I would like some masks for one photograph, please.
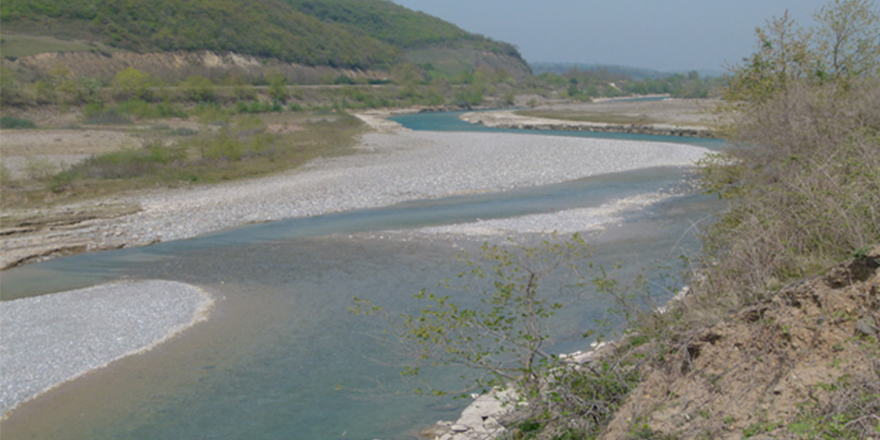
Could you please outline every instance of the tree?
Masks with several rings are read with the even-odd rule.
[[[800,28],[787,11],[783,16],[769,21],[765,27],[756,29],[757,49],[746,61],[746,66],[734,68],[729,79],[729,85],[724,97],[729,101],[742,101],[761,102],[768,99],[778,92],[785,89],[789,82],[810,76],[815,57],[814,51],[810,48],[810,33]]]
[[[871,76],[877,75],[880,64],[880,28],[878,24],[879,16],[871,0],[835,0],[821,8],[814,16],[815,20],[822,25],[817,32],[820,42],[819,50],[821,54],[819,72],[833,78]]]
[[[588,279],[578,264],[592,252],[580,236],[575,235],[565,243],[545,241],[538,246],[504,246],[483,244],[479,260],[474,260],[465,254],[460,257],[469,269],[457,275],[461,285],[446,279],[440,285],[448,289],[458,287],[458,294],[438,295],[424,289],[414,296],[425,304],[418,312],[394,315],[364,299],[356,298],[352,312],[360,314],[379,314],[390,320],[390,331],[400,345],[414,358],[414,363],[403,370],[404,375],[418,375],[422,366],[456,365],[478,370],[472,389],[487,391],[490,387],[512,385],[534,411],[541,407],[541,381],[556,364],[557,358],[546,350],[552,341],[551,322],[553,316],[564,304],[582,296]],[[446,394],[442,391],[432,391],[436,394]]]
[[[152,82],[150,74],[131,67],[129,67],[117,73],[114,80],[115,85],[118,91],[123,97],[127,98],[146,99],[149,95],[149,88]]]
[[[787,12],[781,17],[770,20],[765,27],[756,29],[757,51],[745,60],[746,65],[732,67],[725,98],[731,102],[744,102],[761,103],[788,89],[791,84],[805,81],[809,83],[823,83],[832,82],[844,85],[857,78],[876,76],[880,67],[880,20],[873,0],[833,0],[813,16],[820,25],[808,29],[800,28]]]
[[[277,68],[273,68],[267,73],[266,78],[269,83],[269,94],[272,98],[274,100],[282,102],[286,102],[289,96],[287,88],[287,79]]]
[[[214,83],[209,79],[202,76],[194,75],[186,78],[181,84],[188,100],[196,102],[211,102],[215,100]]]

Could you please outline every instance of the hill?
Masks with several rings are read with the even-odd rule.
[[[511,57],[518,65],[527,67],[514,46],[467,32],[448,22],[383,0],[220,0],[208,2],[193,0],[5,0],[0,6],[0,13],[4,34],[36,35],[64,40],[80,40],[103,44],[113,48],[142,53],[178,51],[196,51],[233,52],[311,66],[325,66],[353,69],[383,69],[405,60],[405,50],[435,45],[451,46],[464,44],[496,56]]]
[[[30,34],[90,38],[116,47],[138,52],[153,52],[183,50],[190,51],[200,50],[225,51],[268,57],[309,65],[328,65],[336,67],[364,68],[391,64],[399,59],[400,50],[374,39],[356,36],[337,26],[329,25],[295,10],[278,0],[222,0],[207,2],[188,0],[112,0],[106,1],[84,0],[7,0],[0,7],[0,15],[5,29]]]

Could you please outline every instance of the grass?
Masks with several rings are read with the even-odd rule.
[[[31,159],[31,183],[16,182],[4,176],[2,208],[18,208],[40,206],[61,201],[70,201],[107,196],[126,191],[144,188],[168,187],[217,182],[265,175],[297,167],[315,158],[349,154],[363,128],[359,120],[344,113],[317,114],[285,112],[268,113],[257,115],[235,115],[233,109],[204,108],[198,113],[204,128],[197,131],[189,129],[152,129],[141,144],[93,157],[62,172]],[[267,130],[267,124],[295,126],[302,128],[277,135]]]
[[[25,119],[7,115],[0,117],[0,128],[7,129],[29,129],[36,128],[36,125],[32,121]]]
[[[105,45],[98,43],[93,43],[83,40],[65,40],[47,36],[24,35],[8,33],[4,33],[0,39],[0,51],[5,58],[18,58],[45,52],[74,52],[93,51],[110,52],[115,50]]]

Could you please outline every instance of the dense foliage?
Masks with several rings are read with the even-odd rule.
[[[415,12],[386,0],[282,0],[297,10],[326,22],[343,25],[354,33],[364,34],[401,48],[412,48],[435,44],[451,44],[457,41],[465,40],[482,44],[487,50],[520,58],[520,55],[514,46],[506,43],[496,42],[481,36],[467,32],[450,23],[421,12]]]
[[[75,20],[90,33],[108,44],[135,51],[205,50],[228,51],[277,58],[287,61],[311,65],[327,65],[339,67],[370,67],[391,64],[397,60],[400,53],[398,49],[372,38],[353,34],[338,26],[326,23],[295,10],[279,0],[220,0],[209,2],[190,0],[110,0],[106,1],[86,0],[7,0],[0,5],[0,15],[4,23],[24,23],[47,24]]]
[[[207,2],[192,0],[34,0],[8,0],[0,4],[0,17],[5,25],[12,24],[18,31],[32,26],[43,35],[76,29],[78,33],[116,47],[137,51],[205,50],[226,51],[269,57],[302,64],[354,68],[385,67],[399,61],[403,49],[433,45],[453,46],[458,42],[466,41],[488,51],[521,58],[514,46],[469,33],[450,23],[420,12],[416,12],[383,0],[222,0]]]

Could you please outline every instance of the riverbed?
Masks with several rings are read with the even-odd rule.
[[[74,256],[3,272],[3,299],[46,294],[118,280],[166,279],[198,286],[217,299],[210,319],[149,352],[118,361],[21,406],[3,424],[4,438],[46,437],[67,438],[410,438],[415,428],[454,416],[465,402],[414,397],[410,392],[414,385],[399,380],[399,354],[377,338],[384,324],[349,314],[352,296],[366,297],[407,311],[419,306],[411,295],[462,269],[456,255],[488,241],[514,236],[523,241],[540,239],[553,230],[584,231],[596,249],[596,261],[609,267],[622,260],[630,273],[641,265],[664,264],[695,250],[692,227],[718,207],[712,200],[694,193],[687,166],[708,151],[692,145],[639,139],[577,138],[533,134],[424,132],[367,135],[361,146],[364,154],[315,163],[305,172],[216,189],[203,189],[159,197],[138,221],[144,235],[160,234],[164,242],[153,246]],[[558,326],[559,352],[585,347],[589,342],[569,337],[605,314],[607,299],[588,295],[581,307],[567,311]],[[457,372],[439,370],[427,373],[433,382],[457,387]],[[249,222],[259,224],[227,231],[223,229]]]

